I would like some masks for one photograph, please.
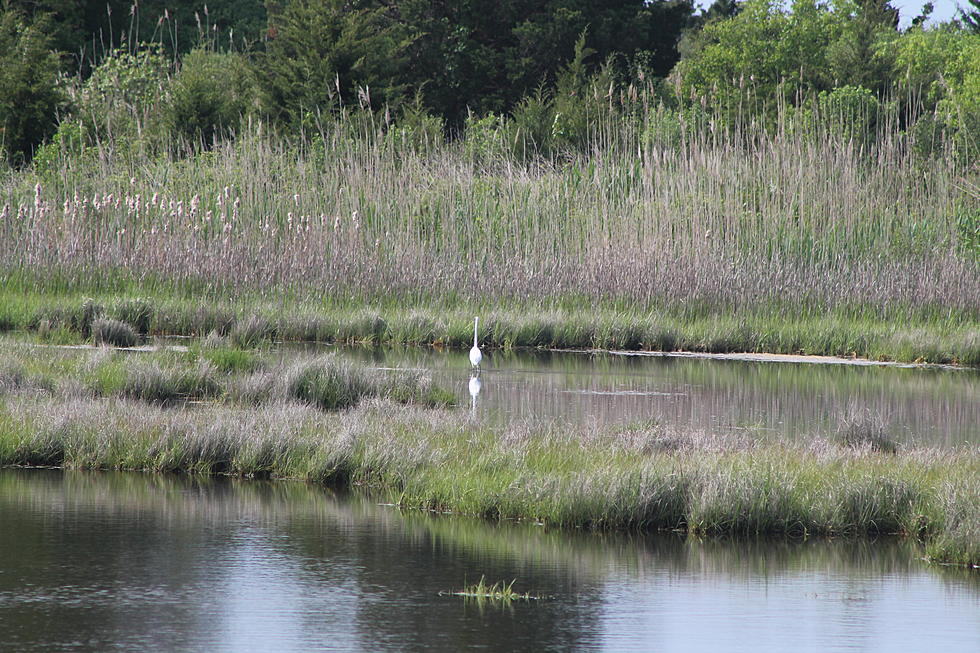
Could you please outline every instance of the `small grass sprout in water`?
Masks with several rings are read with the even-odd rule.
[[[490,601],[502,603],[509,603],[515,601],[525,601],[536,600],[540,598],[529,593],[519,593],[513,589],[516,578],[509,583],[499,581],[491,585],[486,584],[485,576],[481,576],[479,583],[465,586],[462,590],[451,592],[451,595],[478,601]]]

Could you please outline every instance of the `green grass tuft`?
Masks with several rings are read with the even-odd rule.
[[[109,345],[120,347],[133,347],[139,343],[139,337],[135,330],[127,323],[117,320],[106,318],[96,318],[91,326],[93,338],[96,344]]]
[[[513,589],[516,579],[508,583],[499,581],[491,585],[486,584],[485,576],[481,576],[480,582],[466,586],[460,590],[451,592],[451,595],[483,602],[487,601],[491,602],[508,603],[515,601],[528,601],[540,598],[526,593],[519,593]]]

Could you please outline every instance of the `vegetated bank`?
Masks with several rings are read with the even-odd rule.
[[[482,315],[488,345],[831,354],[969,364],[980,362],[980,196],[974,173],[956,155],[923,157],[912,140],[885,128],[874,143],[860,146],[822,125],[771,132],[736,128],[712,131],[709,121],[686,125],[673,114],[651,115],[638,125],[610,117],[586,152],[552,159],[515,155],[506,122],[458,141],[421,146],[391,138],[385,127],[352,134],[349,119],[339,119],[299,142],[256,129],[178,161],[133,151],[121,157],[101,149],[67,152],[45,173],[25,172],[6,179],[0,223],[0,328],[72,329],[87,337],[88,324],[98,311],[151,333],[199,335],[257,326],[264,335],[286,339],[463,344],[473,313]]]
[[[200,322],[227,323],[211,304],[233,305],[234,320],[266,319],[279,334],[325,339],[451,342],[459,329],[446,307],[468,314],[501,313],[488,340],[498,344],[843,354],[972,364],[980,358],[980,175],[977,11],[962,11],[962,20],[933,25],[926,10],[906,28],[888,2],[818,3],[801,12],[774,0],[718,3],[697,18],[691,5],[661,2],[523,4],[501,12],[467,12],[453,6],[387,2],[366,13],[348,4],[285,2],[267,14],[256,0],[231,23],[223,19],[179,41],[191,14],[109,11],[106,16],[46,16],[43,7],[7,7],[0,14],[8,55],[0,160],[0,325],[57,330],[88,296],[104,306],[139,297],[150,299],[157,332],[206,334]],[[443,25],[460,25],[460,43],[446,51]],[[247,30],[258,50],[236,50]],[[338,24],[357,35],[337,40]],[[77,76],[66,80],[70,60],[77,63]]]
[[[634,530],[681,529],[696,535],[775,535],[780,536],[901,534],[923,541],[930,560],[980,565],[980,458],[975,450],[899,449],[873,423],[846,420],[838,433],[803,443],[775,442],[753,437],[674,431],[653,425],[591,428],[555,424],[484,427],[460,411],[425,407],[440,404],[416,377],[396,383],[373,380],[368,372],[334,358],[309,360],[281,370],[229,349],[213,349],[126,358],[106,352],[95,358],[56,350],[43,357],[7,354],[0,368],[0,465],[49,465],[90,469],[118,469],[291,478],[362,489],[404,507],[464,513],[495,519],[528,519],[563,528]],[[174,408],[186,398],[207,399],[184,411]],[[151,390],[177,386],[173,393]]]

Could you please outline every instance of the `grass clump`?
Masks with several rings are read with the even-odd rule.
[[[262,365],[262,359],[253,352],[234,348],[213,348],[211,349],[202,349],[200,356],[220,371],[225,373],[252,372],[258,370]]]
[[[503,603],[509,603],[515,601],[528,601],[540,598],[527,592],[519,593],[513,589],[516,579],[508,583],[499,581],[491,585],[486,583],[485,576],[481,576],[480,582],[469,585],[460,590],[451,592],[451,595],[481,602],[485,601]]]
[[[401,370],[386,374],[373,373],[334,354],[330,354],[299,365],[288,373],[287,395],[325,410],[338,410],[352,407],[369,397],[379,397],[403,404],[413,403],[431,407],[445,407],[455,404],[455,397],[451,392],[434,385],[427,376],[417,371]]]
[[[99,318],[93,321],[91,329],[93,338],[96,344],[105,345],[109,345],[117,347],[132,347],[139,343],[139,337],[133,327],[123,321],[107,318]]]
[[[334,355],[327,355],[301,365],[293,371],[287,383],[288,395],[301,401],[315,405],[324,410],[339,410],[357,405],[363,397],[377,394],[373,379],[361,368]]]
[[[257,315],[253,315],[245,320],[237,322],[232,328],[229,334],[229,341],[236,347],[240,349],[249,349],[257,347],[264,342],[272,339],[274,332],[273,326],[265,319]]]
[[[127,367],[124,380],[118,390],[120,395],[144,401],[164,403],[182,399],[206,399],[218,397],[222,394],[223,388],[216,378],[214,369],[207,361],[191,368],[186,368],[176,365],[161,366],[157,361],[141,361]]]
[[[397,370],[377,378],[375,384],[375,393],[396,402],[405,404],[414,403],[431,407],[445,407],[452,406],[455,402],[455,397],[452,392],[433,384],[430,378],[421,371],[411,370]]]
[[[118,302],[112,308],[111,313],[120,321],[129,324],[140,336],[145,337],[149,334],[154,314],[154,309],[152,304],[149,300],[140,298],[134,298],[132,299],[124,299]]]
[[[867,448],[876,452],[895,453],[898,447],[894,440],[888,435],[886,423],[881,416],[868,412],[859,412],[841,419],[833,439],[838,445],[848,448]]]

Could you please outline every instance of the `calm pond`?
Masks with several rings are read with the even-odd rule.
[[[690,542],[676,536],[635,537],[556,533],[528,524],[494,524],[462,518],[400,512],[354,495],[345,497],[305,484],[123,474],[0,469],[0,621],[4,651],[138,651],[513,650],[971,651],[980,651],[980,573],[924,565],[914,547],[899,541]],[[484,576],[490,581],[517,579],[514,588],[543,598],[506,605],[482,604],[444,594]]]
[[[465,352],[444,352],[420,348],[371,349],[350,347],[342,352],[377,367],[419,368],[428,371],[437,382],[453,389],[463,404],[471,407],[480,419],[503,423],[515,420],[562,420],[591,423],[651,421],[714,432],[721,430],[747,430],[762,436],[804,437],[813,434],[832,435],[843,417],[868,412],[885,422],[890,437],[899,442],[947,447],[980,445],[980,370],[967,369],[769,362],[604,353],[529,351],[485,351],[478,387],[471,385],[471,368]],[[474,403],[469,390],[477,390]]]

